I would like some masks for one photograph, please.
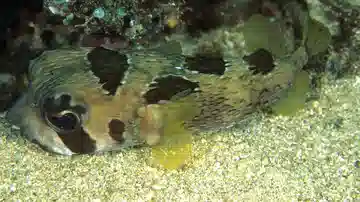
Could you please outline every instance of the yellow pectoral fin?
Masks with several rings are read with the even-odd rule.
[[[192,132],[184,128],[181,123],[168,123],[164,128],[164,133],[161,138],[160,143],[152,147],[152,158],[154,159],[154,163],[162,166],[167,169],[177,169],[183,166],[186,162],[191,156],[192,150]]]
[[[310,84],[310,79],[308,73],[304,71],[301,71],[296,74],[293,85],[290,88],[285,96],[278,101],[272,106],[271,107],[273,111],[274,112],[279,115],[288,116],[294,115],[295,113],[304,107],[306,103],[307,93],[311,91]]]
[[[185,165],[190,158],[192,153],[192,131],[184,126],[184,122],[192,119],[198,112],[195,102],[189,102],[189,98],[185,98],[186,102],[183,100],[169,103],[162,106],[163,112],[164,112],[162,133],[159,144],[152,147],[152,155],[155,164],[161,165],[163,167],[167,169],[176,169],[180,168]]]

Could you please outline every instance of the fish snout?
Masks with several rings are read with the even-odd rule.
[[[28,95],[32,95],[30,93],[23,96],[8,112],[6,118],[13,124],[19,127],[22,134],[30,140],[37,143],[39,146],[48,151],[64,155],[82,154],[91,153],[96,150],[95,140],[92,140],[90,136],[83,130],[82,125],[85,120],[86,122],[88,108],[84,103],[79,100],[77,100],[69,93],[53,93],[42,98],[37,103],[34,98]]]
[[[7,120],[14,125],[19,126],[21,134],[27,138],[31,141],[36,143],[45,150],[56,153],[69,156],[74,154],[63,142],[56,132],[50,127],[44,121],[40,115],[40,112],[38,108],[31,107],[30,105],[26,105],[26,97],[23,97],[19,102],[15,104],[15,106],[8,111],[6,115]]]

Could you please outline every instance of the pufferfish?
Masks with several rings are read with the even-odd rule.
[[[190,56],[183,55],[180,43],[173,41],[156,47],[143,50],[128,50],[124,51],[112,50],[102,47],[90,48],[62,49],[46,51],[32,61],[29,67],[29,86],[26,93],[7,113],[7,119],[12,123],[20,128],[22,134],[49,151],[64,155],[85,154],[119,150],[125,148],[158,144],[164,125],[164,116],[173,117],[185,127],[197,131],[213,131],[230,126],[258,109],[276,100],[289,86],[295,74],[303,64],[296,64],[299,60],[286,59],[287,62],[277,61],[278,65],[274,65],[265,70],[257,69],[250,56],[242,60],[237,59],[232,61],[221,57],[208,57],[200,55]],[[172,106],[179,104],[178,111],[166,112],[168,104]],[[300,49],[292,55],[300,55],[305,51]]]

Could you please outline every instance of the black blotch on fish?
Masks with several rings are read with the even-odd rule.
[[[196,89],[199,88],[199,84],[196,82],[191,81],[179,76],[172,75],[168,75],[163,77],[157,78],[150,85],[150,90],[147,91],[143,96],[148,104],[155,104],[159,102],[161,100],[169,100],[173,98],[175,96],[185,96],[190,94],[196,92]]]
[[[87,154],[95,152],[96,148],[96,142],[82,129],[84,128],[80,128],[80,129],[75,131],[63,133],[64,132],[57,132],[58,135],[65,145],[73,152],[79,154]]]
[[[255,74],[260,74],[258,73],[265,74],[266,74],[270,72],[274,69],[275,65],[274,64],[274,60],[272,54],[268,51],[264,49],[259,49],[247,56],[244,56],[243,58],[248,64],[249,62],[250,67],[249,69]]]
[[[226,63],[223,58],[224,57],[216,56],[197,55],[195,56],[190,56],[185,58],[186,66],[188,70],[194,71],[205,74],[223,75],[226,69]]]
[[[125,124],[121,121],[117,119],[112,119],[109,123],[109,135],[115,140],[119,142],[123,142],[124,140],[123,133],[125,130]]]
[[[121,85],[124,78],[126,72],[129,68],[128,59],[126,55],[110,50],[100,47],[95,47],[92,51],[88,53],[87,58],[91,64],[91,70],[94,74],[96,76],[100,79],[100,83],[103,84],[103,88],[108,91],[110,95],[115,95],[117,88]]]

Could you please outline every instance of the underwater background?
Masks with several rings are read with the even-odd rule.
[[[360,75],[358,70],[360,65],[360,5],[359,1],[321,0],[193,0],[175,1],[161,0],[146,1],[126,0],[87,1],[73,0],[46,0],[42,1],[13,1],[9,9],[2,8],[1,35],[3,47],[0,57],[0,104],[3,114],[0,119],[0,201],[258,201],[360,201]],[[249,114],[232,123],[232,126],[215,131],[200,131],[195,134],[181,125],[178,117],[185,117],[196,109],[178,103],[166,105],[169,112],[177,115],[164,118],[167,124],[164,128],[164,136],[156,146],[133,148],[99,154],[64,156],[48,152],[22,135],[18,126],[12,125],[7,118],[7,112],[26,91],[31,82],[27,76],[30,60],[37,58],[42,52],[65,48],[102,46],[114,50],[144,50],[144,55],[149,54],[146,48],[174,40],[181,41],[183,54],[228,57],[229,64],[246,70],[257,76],[258,80],[249,80],[252,84],[273,71],[274,67],[298,66],[299,71],[289,78],[289,86],[274,97],[266,94],[264,100],[255,100],[258,106]],[[195,70],[201,73],[214,71],[217,75],[218,69],[202,69],[195,65]],[[235,92],[244,90],[235,86]]]

